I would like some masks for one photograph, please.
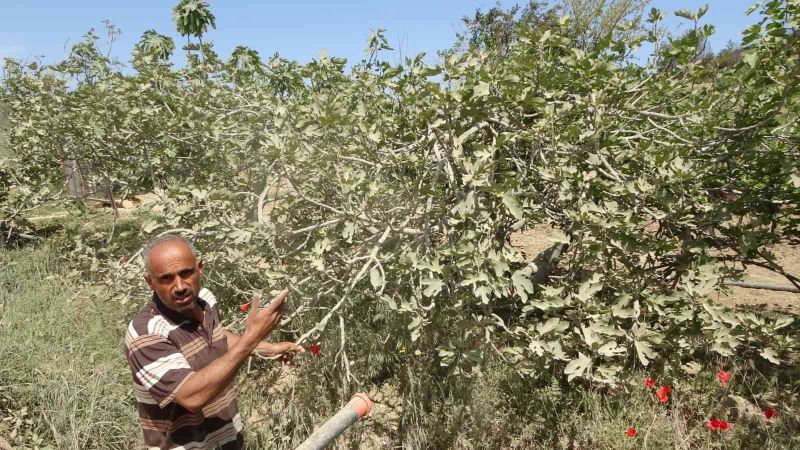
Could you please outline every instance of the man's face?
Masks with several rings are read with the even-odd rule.
[[[191,317],[195,307],[199,290],[199,281],[202,274],[202,263],[197,261],[188,245],[183,242],[177,241],[168,241],[158,245],[151,250],[149,256],[149,271],[144,277],[146,282],[167,308],[187,317]]]

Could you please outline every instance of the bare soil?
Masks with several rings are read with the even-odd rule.
[[[797,293],[750,289],[733,287],[730,295],[720,294],[717,300],[721,303],[730,306],[756,306],[800,315],[800,294]],[[800,274],[800,247],[786,244],[773,246],[770,250],[775,254],[778,263],[788,273],[795,275]],[[789,287],[793,286],[784,277],[767,269],[754,266],[747,266],[745,281],[752,282],[774,284]]]

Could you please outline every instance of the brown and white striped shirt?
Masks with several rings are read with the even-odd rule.
[[[234,450],[243,448],[242,424],[238,409],[235,390],[231,385],[197,413],[190,412],[173,400],[186,381],[197,372],[227,352],[227,341],[221,325],[215,297],[208,289],[199,291],[200,303],[206,313],[203,324],[184,317],[168,309],[154,293],[151,302],[142,308],[129,324],[125,340],[125,353],[133,375],[134,388],[144,440],[149,450],[168,450],[211,449]]]

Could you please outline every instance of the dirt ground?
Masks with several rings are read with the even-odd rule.
[[[796,314],[800,314],[800,294],[795,293],[733,287],[730,296],[719,292],[714,299],[725,305],[732,306],[762,307],[767,309]],[[516,233],[511,236],[511,245],[523,253],[527,261],[533,260],[539,253],[549,248],[552,244],[546,237],[550,230],[549,226],[539,225],[534,228]],[[800,275],[800,247],[787,245],[777,245],[770,249],[775,255],[779,264],[790,274]],[[763,268],[753,266],[749,266],[744,280],[748,282],[767,283],[791,287],[790,283],[782,276]]]
[[[721,303],[732,306],[746,306],[757,305],[767,308],[796,314],[800,314],[800,294],[796,293],[750,289],[734,287],[730,297],[720,293],[718,299]],[[777,261],[787,273],[796,275],[800,274],[800,247],[787,245],[777,245],[769,249],[775,254]],[[782,276],[763,268],[748,265],[745,281],[783,285],[789,287],[793,286]]]

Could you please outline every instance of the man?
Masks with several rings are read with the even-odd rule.
[[[276,327],[280,319],[287,291],[283,291],[264,308],[260,308],[260,296],[254,296],[246,321],[243,335],[239,336],[221,327],[216,299],[211,292],[200,287],[203,266],[190,242],[181,236],[167,235],[150,241],[143,251],[146,272],[144,279],[153,292],[152,301],[140,310],[129,324],[125,340],[125,352],[132,372],[140,420],[145,442],[149,449],[217,449],[230,450],[243,448],[242,425],[232,381],[241,366],[254,351],[264,355],[290,355],[305,349],[288,342],[273,344],[261,341]]]

